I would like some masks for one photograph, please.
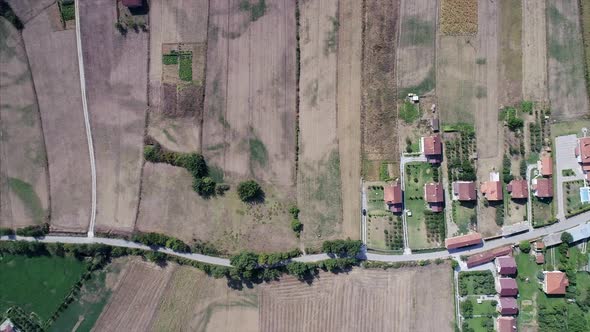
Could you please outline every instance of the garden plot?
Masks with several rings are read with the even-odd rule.
[[[149,93],[150,115],[148,129],[148,134],[154,138],[164,146],[175,151],[188,152],[201,151],[202,124],[205,82],[205,67],[207,51],[208,10],[209,2],[204,0],[190,1],[172,0],[174,1],[155,0],[150,2],[149,19],[150,23],[150,32]],[[168,56],[172,50],[186,52],[181,56]],[[184,80],[180,79],[181,68],[183,75]],[[128,31],[128,35],[135,34]]]
[[[26,46],[38,100],[46,146],[49,169],[51,208],[51,222],[52,230],[59,231],[86,232],[88,227],[91,199],[90,170],[87,140],[84,126],[78,69],[75,32],[72,30],[53,32],[50,23],[49,8],[30,21],[23,32],[23,36]]]
[[[337,65],[336,52],[339,23],[337,8],[337,1],[327,1],[315,0],[301,3],[300,14],[300,55],[301,66],[299,88],[300,93],[299,110],[299,134],[297,200],[301,208],[300,219],[304,225],[303,238],[306,244],[315,243],[331,237],[342,237],[342,212],[340,163],[338,151],[336,96],[336,77]]]
[[[19,33],[8,21],[0,17],[0,80],[2,84],[0,91],[0,132],[2,137],[0,144],[0,227],[16,228],[47,221],[49,214],[49,196],[47,160],[39,110],[35,93],[31,74],[23,41]]]
[[[448,304],[453,302],[452,277],[448,264],[432,265],[426,267],[393,269],[385,271],[381,269],[355,269],[348,273],[339,275],[323,272],[310,286],[291,277],[285,277],[279,282],[273,282],[262,285],[259,297],[260,309],[260,331],[286,331],[290,330],[303,331],[337,331],[346,330],[352,327],[359,331],[453,331],[453,306]]]
[[[434,62],[435,58],[436,17],[437,11],[437,1],[425,0],[414,1],[410,0],[402,0],[400,9],[401,27],[399,34],[399,40],[400,44],[397,53],[397,84],[399,91],[398,95],[403,98],[409,93],[413,93],[423,95],[434,90],[435,78]]]
[[[246,8],[236,1],[229,3],[211,2],[208,41],[206,87],[202,138],[203,153],[210,163],[222,168],[227,176],[234,178],[254,177],[259,180],[279,186],[283,190],[291,190],[295,181],[296,137],[296,47],[295,1],[258,1],[256,6]]]
[[[546,1],[528,0],[522,0],[522,36],[523,44],[522,42],[523,87],[523,96],[524,100],[543,101],[548,101],[547,78],[547,44]]]
[[[140,177],[143,160],[143,142],[147,105],[147,55],[145,51],[148,45],[148,33],[129,31],[125,37],[113,27],[116,20],[116,3],[109,0],[92,0],[80,4],[81,26],[87,95],[88,109],[92,126],[97,176],[97,207],[96,230],[104,232],[117,231],[129,233],[133,231],[139,202]]]
[[[564,120],[580,118],[588,114],[588,99],[585,81],[583,46],[580,25],[578,1],[570,0],[561,1],[551,0],[547,2],[548,61],[549,95],[552,111],[552,117],[557,120]]]
[[[369,213],[367,220],[367,247],[370,249],[382,251],[395,251],[400,252],[404,249],[403,230],[403,224],[401,216],[390,214],[392,213],[382,214]]]
[[[262,252],[287,251],[297,247],[297,239],[290,225],[292,218],[288,211],[290,204],[294,203],[294,195],[276,189],[271,186],[262,185],[265,195],[265,203],[249,204],[241,202],[236,191],[237,183],[229,182],[231,189],[223,195],[203,200],[192,188],[192,176],[184,169],[164,164],[145,163],[143,173],[142,196],[136,229],[143,232],[156,232],[171,235],[190,243],[196,240],[210,243],[223,252],[233,253],[246,249]]]
[[[337,122],[339,147],[342,201],[343,205],[343,234],[357,240],[360,235],[358,226],[360,213],[359,186],[359,177],[361,173],[361,73],[362,38],[363,10],[362,2],[354,0],[340,0],[338,9],[339,17],[337,60],[338,69],[337,94],[338,115]]]
[[[398,138],[396,129],[398,121],[396,112],[390,111],[396,107],[397,100],[396,77],[396,68],[397,31],[399,27],[399,1],[372,0],[365,3],[365,22],[363,46],[362,95],[362,117],[363,135],[362,139],[363,177],[368,180],[379,180],[379,168],[383,161],[392,165],[393,169],[397,169],[399,155]]]

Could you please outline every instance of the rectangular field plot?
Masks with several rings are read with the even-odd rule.
[[[403,233],[403,228],[401,216],[394,215],[391,213],[384,213],[383,215],[369,214],[367,221],[368,234],[367,235],[367,247],[370,249],[386,251],[396,251],[400,252],[404,248]]]

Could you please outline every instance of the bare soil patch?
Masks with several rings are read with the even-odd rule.
[[[148,33],[129,31],[126,36],[121,35],[114,27],[116,20],[116,2],[108,0],[92,0],[80,4],[81,26],[87,93],[88,109],[91,119],[97,174],[97,208],[96,231],[113,231],[132,232],[138,207],[140,177],[143,160],[143,139],[147,106],[147,59]]]
[[[526,0],[522,0],[522,25],[523,75],[523,96],[524,100],[544,101],[548,100],[547,81],[547,44],[546,1]]]
[[[90,180],[90,168],[87,141],[84,127],[76,46],[75,32],[72,30],[53,32],[51,27],[48,9],[30,21],[25,28],[23,33],[37,95],[47,150],[50,178],[51,224],[53,230],[62,231],[83,232],[87,230],[89,219],[91,191]]]
[[[448,264],[418,268],[406,268],[386,271],[380,270],[356,269],[345,275],[338,275],[327,273],[321,273],[319,278],[310,285],[301,282],[291,277],[285,277],[282,281],[262,285],[259,297],[260,309],[260,331],[267,331],[309,331],[338,331],[351,329],[361,331],[452,331],[454,319],[452,301],[452,276]]]
[[[145,163],[143,174],[142,197],[136,228],[141,232],[157,232],[172,235],[190,243],[195,239],[210,242],[221,250],[231,253],[246,249],[262,252],[285,251],[296,248],[297,242],[296,236],[290,227],[291,216],[288,212],[289,204],[295,200],[294,193],[279,191],[269,186],[262,185],[265,195],[265,204],[248,204],[241,202],[235,190],[237,183],[230,182],[232,189],[223,196],[204,200],[192,188],[192,176],[184,169],[164,164]]]
[[[549,98],[551,102],[552,116],[555,120],[560,121],[580,118],[588,115],[588,100],[585,81],[583,46],[580,25],[578,1],[563,1],[549,0],[547,4],[548,57]]]
[[[49,215],[49,195],[47,161],[45,146],[38,106],[24,43],[19,32],[4,18],[0,18],[0,79],[2,83],[0,87],[0,161],[0,226],[4,227],[17,228],[46,221]]]

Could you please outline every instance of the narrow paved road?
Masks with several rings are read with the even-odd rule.
[[[84,66],[80,28],[80,15],[79,6],[80,0],[75,0],[75,21],[77,45],[77,52],[78,60],[82,102],[84,116],[84,120],[91,168],[91,211],[88,232],[88,238],[94,238],[94,232],[96,213],[96,182],[97,184],[96,175],[95,158],[90,123],[87,105],[85,78]]]

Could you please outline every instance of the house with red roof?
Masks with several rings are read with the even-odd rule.
[[[514,297],[518,295],[518,288],[517,283],[515,279],[511,278],[509,278],[501,277],[497,279],[496,284],[496,290],[498,294],[502,297],[505,296],[509,296]]]
[[[401,213],[403,210],[403,196],[401,184],[397,181],[384,187],[384,198],[385,204],[387,204],[391,212],[396,213]]]
[[[517,267],[515,259],[511,256],[504,256],[500,257],[497,257],[495,261],[496,269],[499,275],[515,275],[517,271]]]
[[[532,183],[532,190],[535,196],[539,197],[540,198],[549,198],[553,197],[553,182],[552,178],[535,178],[531,181]]]
[[[515,317],[507,316],[501,316],[497,318],[496,323],[496,328],[497,332],[516,332],[517,330],[517,324],[516,319]]]
[[[480,265],[493,261],[497,257],[511,255],[512,251],[512,246],[505,246],[498,248],[479,253],[469,256],[466,263],[468,268],[472,268],[472,267]]]
[[[488,201],[499,201],[503,199],[502,182],[498,180],[494,181],[487,181],[483,182],[480,188],[481,192]]]
[[[543,156],[538,162],[538,168],[540,172],[541,175],[544,176],[548,177],[552,176],[553,170],[553,165],[552,158],[549,156]]]
[[[444,197],[443,188],[442,184],[438,183],[427,183],[424,187],[424,196],[427,203],[431,211],[435,212],[439,212],[443,211],[444,207]]]
[[[518,314],[518,306],[516,298],[512,297],[500,297],[497,306],[497,310],[500,314],[505,315],[514,315]]]
[[[469,234],[445,239],[445,247],[449,250],[455,249],[467,246],[476,245],[482,243],[482,236],[478,233],[471,233]]]
[[[543,290],[546,294],[551,295],[565,295],[567,286],[569,286],[569,281],[565,273],[560,271],[545,271],[544,274]]]
[[[536,264],[544,264],[545,262],[545,258],[543,253],[537,253],[536,252],[535,257]]]
[[[524,199],[528,198],[528,184],[526,180],[522,179],[523,180],[512,180],[507,186],[507,191],[511,194],[511,198],[514,199]]]
[[[442,142],[439,134],[431,136],[423,137],[422,140],[423,152],[428,162],[434,164],[438,164],[442,162]]]
[[[476,187],[474,181],[455,181],[452,185],[452,194],[453,200],[464,201],[473,201],[477,199]]]
[[[575,155],[577,160],[586,176],[587,179],[590,179],[590,137],[581,137],[583,138],[578,138],[576,147],[575,148]]]

